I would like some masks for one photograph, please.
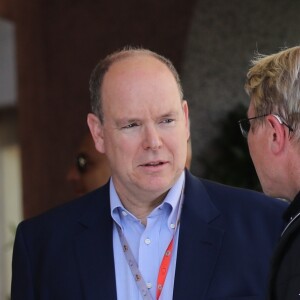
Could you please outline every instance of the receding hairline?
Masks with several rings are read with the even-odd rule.
[[[173,65],[169,60],[164,57],[159,55],[156,53],[146,49],[131,49],[129,50],[125,50],[121,52],[117,52],[116,54],[112,54],[110,57],[112,58],[109,65],[108,65],[103,77],[103,80],[111,68],[116,66],[117,64],[125,61],[128,60],[128,61],[133,60],[136,58],[146,58],[153,59],[161,64],[162,67],[166,70],[170,72],[170,73],[177,84],[177,72]]]
[[[134,53],[134,54],[121,57],[111,63],[108,67],[106,71],[103,76],[103,84],[112,69],[125,73],[125,75],[129,74],[132,71],[145,71],[146,74],[150,69],[150,72],[154,70],[158,72],[164,74],[162,73],[168,74],[172,77],[177,87],[178,85],[176,78],[174,74],[166,64],[156,57],[147,53]],[[126,64],[123,70],[121,65],[121,69],[118,69],[120,65],[128,63],[128,67]]]
[[[103,121],[102,100],[102,90],[103,82],[105,78],[111,67],[124,60],[136,57],[145,57],[152,58],[162,63],[162,69],[164,64],[166,68],[170,73],[174,79],[178,89],[180,99],[183,101],[183,91],[179,75],[172,61],[164,56],[150,50],[142,48],[135,48],[128,46],[120,50],[116,51],[108,55],[97,64],[92,73],[90,79],[89,83],[91,99],[91,106],[92,110],[99,118],[101,122]]]
[[[108,61],[111,63],[108,65],[108,69],[113,65],[116,63],[126,59],[141,56],[146,56],[155,58],[159,61],[160,61],[164,64],[166,64],[166,62],[171,62],[170,60],[150,50],[141,48],[134,48],[128,47],[130,48],[124,48],[123,50],[114,52],[106,57],[104,60]]]

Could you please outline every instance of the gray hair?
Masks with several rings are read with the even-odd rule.
[[[285,49],[275,54],[269,55],[268,56],[259,54],[252,60],[252,66],[247,74],[247,79],[245,85],[245,89],[252,100],[255,112],[257,115],[261,115],[273,113],[277,113],[284,119],[287,124],[293,128],[295,137],[300,140],[300,133],[296,130],[300,125],[300,46],[296,46],[296,47]]]

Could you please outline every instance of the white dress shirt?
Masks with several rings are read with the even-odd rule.
[[[113,219],[121,228],[129,245],[137,263],[141,273],[153,298],[156,299],[156,290],[157,280],[160,264],[167,248],[175,233],[173,252],[169,269],[161,295],[159,300],[172,300],[175,272],[177,252],[177,246],[179,231],[178,227],[175,234],[176,224],[179,212],[180,201],[185,179],[185,173],[183,172],[175,184],[169,191],[162,204],[155,208],[147,218],[147,225],[145,226],[137,218],[124,208],[117,194],[112,179],[110,182],[110,192],[111,214]],[[116,227],[114,223],[113,236],[113,244],[116,280],[117,300],[142,300],[142,297],[131,272],[124,254],[118,233]]]

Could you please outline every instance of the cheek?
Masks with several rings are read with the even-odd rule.
[[[185,162],[187,154],[187,141],[184,139],[171,139],[169,138],[165,143],[165,145],[169,152],[171,152],[174,158],[178,161],[180,161]]]
[[[252,159],[253,159],[253,155],[254,151],[251,141],[248,139],[248,145],[249,153]]]
[[[259,153],[258,155],[257,150],[255,146],[256,145],[250,144],[249,147],[249,153],[252,161],[256,170],[259,166]]]
[[[253,140],[253,136],[251,132],[249,132],[247,140],[249,151],[251,157],[253,160],[253,156],[255,156],[255,144]]]
[[[263,148],[259,142],[259,141],[254,142],[252,138],[251,140],[251,136],[249,136],[248,139],[249,152],[254,166],[257,174],[261,181],[261,174],[264,168],[264,154],[262,150]]]
[[[88,188],[89,184],[91,180],[89,175],[87,174],[83,174],[85,175],[81,176],[80,183],[84,188]]]
[[[108,157],[110,164],[114,170],[116,168],[121,165],[120,164],[124,166],[130,164],[134,158],[138,156],[139,150],[139,148],[135,141],[129,138],[126,139],[122,138],[118,138],[106,145],[106,153]]]

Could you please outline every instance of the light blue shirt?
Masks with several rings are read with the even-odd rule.
[[[156,287],[159,268],[164,254],[174,234],[176,221],[177,221],[181,193],[184,186],[185,174],[183,171],[178,180],[168,193],[162,204],[155,208],[147,218],[147,223],[146,227],[134,216],[124,208],[117,194],[112,179],[110,182],[110,192],[111,214],[113,219],[121,228],[126,238],[139,267],[139,269],[152,295],[153,299],[156,299]],[[134,279],[125,257],[115,223],[113,233],[113,244],[116,280],[117,296],[117,300],[142,300],[142,297]],[[173,252],[169,269],[161,295],[159,300],[172,300],[176,263],[179,228],[177,228],[174,239]]]

